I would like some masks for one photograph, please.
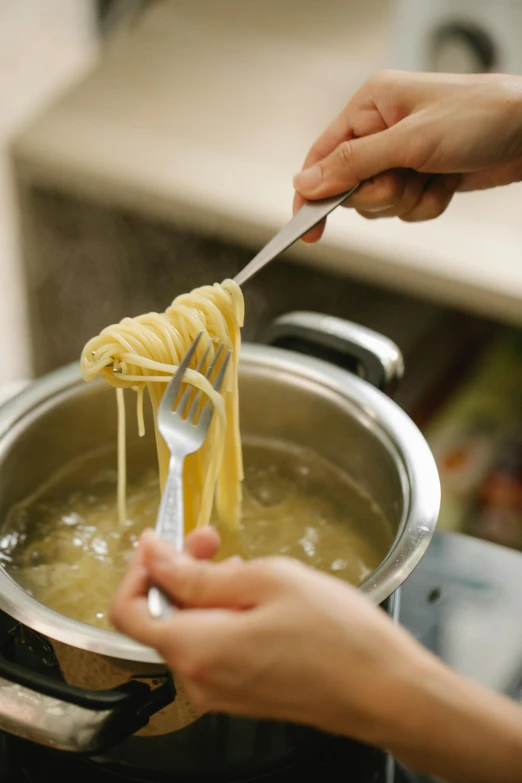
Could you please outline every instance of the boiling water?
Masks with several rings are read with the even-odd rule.
[[[12,509],[0,535],[0,561],[16,581],[42,603],[67,616],[98,627],[108,628],[108,607],[142,531],[154,526],[159,502],[157,470],[130,472],[127,493],[127,522],[119,526],[115,505],[116,487],[115,457],[113,451],[89,455],[76,461],[28,500]],[[314,453],[285,444],[248,441],[244,444],[245,477],[241,527],[236,533],[223,528],[214,520],[223,538],[218,560],[239,553],[244,559],[283,553],[358,586],[384,558],[392,540],[391,530],[382,512],[370,499],[353,485],[346,474]]]

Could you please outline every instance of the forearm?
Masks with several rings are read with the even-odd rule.
[[[442,778],[453,783],[522,783],[522,708],[510,700],[460,676],[430,657],[426,657],[396,689],[395,698],[388,703],[395,706],[394,721],[387,749],[400,761],[418,772]]]

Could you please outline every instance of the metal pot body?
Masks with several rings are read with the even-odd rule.
[[[156,652],[120,635],[71,620],[41,605],[23,590],[2,570],[0,574],[0,607],[5,634],[0,656],[0,729],[49,746],[92,755],[103,760],[178,775],[233,772],[284,762],[305,746],[309,750],[322,735],[304,727],[201,714],[184,695],[183,683],[171,676]],[[439,481],[433,458],[420,431],[384,392],[392,388],[403,373],[399,349],[383,337],[348,322],[309,313],[294,313],[273,323],[264,340],[277,345],[243,345],[240,364],[241,428],[246,436],[287,441],[313,449],[346,470],[383,510],[396,536],[384,561],[359,588],[374,602],[390,609],[390,599],[423,556],[436,524],[440,499]],[[41,379],[0,410],[0,518],[71,459],[116,442],[116,422],[114,392],[103,383],[84,384],[76,366],[67,366]],[[151,421],[145,441],[138,441],[132,407],[128,405],[128,451],[155,458]]]

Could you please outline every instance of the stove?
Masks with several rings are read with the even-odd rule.
[[[286,783],[291,779],[302,779],[306,776],[318,781],[332,780],[350,771],[350,781],[360,781],[366,783],[416,783],[417,779],[405,770],[394,768],[394,762],[378,750],[365,747],[346,739],[334,738],[312,757],[260,777],[249,777],[247,782],[263,781],[267,783]],[[74,758],[67,754],[50,752],[44,748],[30,747],[23,741],[9,741],[9,763],[11,770],[1,783],[54,783],[60,779],[82,783],[134,783],[141,783],[145,779],[134,774],[123,775],[121,770],[102,769],[92,761]],[[177,783],[240,783],[240,779],[213,776],[204,778],[175,778]],[[146,780],[161,783],[172,783],[172,778],[155,776]]]
[[[401,590],[395,607],[399,620],[424,645],[459,672],[522,702],[522,627],[519,621],[522,607],[522,553],[459,534],[436,534],[423,560]],[[331,737],[305,759],[251,780],[263,780],[267,783],[281,783],[301,775],[318,780],[332,780],[349,776],[351,783],[426,783],[427,779],[402,768],[384,753],[343,738]],[[81,783],[94,780],[98,783],[129,783],[154,780],[158,783],[174,783],[170,777],[143,778],[135,770],[123,775],[120,768],[101,767],[92,761],[38,747],[6,735],[0,735],[0,783],[46,783],[61,778]],[[212,780],[224,783],[240,783],[239,779],[215,777],[176,779],[176,783],[208,783]]]

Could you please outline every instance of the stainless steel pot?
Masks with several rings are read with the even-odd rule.
[[[264,765],[290,756],[300,744],[310,745],[310,729],[218,716],[202,716],[183,695],[183,683],[172,679],[157,653],[123,636],[76,622],[41,605],[2,570],[0,574],[0,606],[7,643],[0,648],[0,729],[59,749],[94,754],[99,758],[182,774],[243,768],[262,754]],[[386,338],[348,322],[311,313],[295,313],[276,320],[264,336],[264,345],[244,344],[240,364],[241,427],[244,435],[282,439],[313,449],[343,467],[383,510],[396,536],[385,560],[359,588],[376,604],[385,604],[416,566],[429,544],[439,511],[440,491],[436,466],[424,438],[406,414],[386,396],[402,376],[402,359],[398,348]],[[116,441],[116,421],[113,391],[102,383],[84,384],[76,365],[63,368],[37,381],[0,410],[0,517],[72,458]],[[139,442],[130,410],[128,432],[130,454]],[[153,438],[139,444],[153,458]]]

